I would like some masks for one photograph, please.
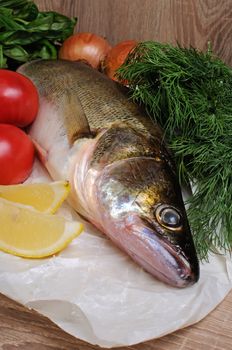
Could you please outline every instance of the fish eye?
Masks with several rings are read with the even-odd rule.
[[[168,206],[164,205],[160,205],[156,210],[156,217],[158,221],[161,225],[166,227],[170,229],[180,229],[182,226],[182,221],[181,216],[177,209],[176,209],[173,207]]]

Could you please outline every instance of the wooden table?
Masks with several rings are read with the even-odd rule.
[[[34,311],[30,310],[0,294],[0,350],[79,350],[100,349],[99,347],[88,344],[69,335],[63,331],[46,318],[40,315]],[[222,303],[208,316],[197,324],[187,328],[178,331],[162,338],[134,346],[117,348],[119,350],[125,349],[130,350],[224,350],[232,350],[232,290]]]

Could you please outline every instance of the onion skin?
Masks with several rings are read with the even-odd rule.
[[[72,61],[82,61],[86,62],[94,68],[96,69],[100,69],[101,65],[105,58],[107,54],[111,48],[110,44],[102,37],[92,33],[85,32],[81,33],[74,34],[65,40],[62,46],[59,51],[59,56],[58,54],[59,59],[64,59]]]
[[[117,77],[115,75],[116,71],[125,61],[129,53],[138,43],[137,41],[133,40],[126,40],[128,41],[123,41],[114,46],[108,53],[104,61],[104,65],[103,70],[106,75],[110,78],[116,81],[118,81]],[[119,81],[125,85],[126,85],[126,81]]]

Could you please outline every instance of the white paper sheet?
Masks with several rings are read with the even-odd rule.
[[[138,266],[128,257],[114,246],[109,240],[90,225],[86,225],[86,230],[58,255],[47,259],[35,260],[24,259],[0,252],[0,292],[30,308],[34,309],[48,317],[67,332],[90,343],[106,347],[124,346],[134,344],[159,337],[196,322],[204,317],[221,302],[232,287],[232,263],[230,258],[218,255],[210,257],[210,262],[201,266],[201,276],[199,282],[193,286],[185,289],[176,289],[165,285],[157,281]],[[48,181],[47,175],[37,165],[29,181]],[[62,215],[80,219],[66,204],[61,210]]]

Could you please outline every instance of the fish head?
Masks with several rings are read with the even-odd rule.
[[[119,161],[106,167],[98,181],[96,193],[103,229],[118,246],[125,251],[148,272],[160,280],[174,287],[186,287],[196,282],[199,277],[199,265],[182,197],[181,190],[176,177],[165,162],[153,158],[139,157]]]

